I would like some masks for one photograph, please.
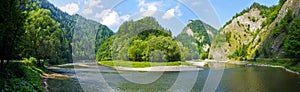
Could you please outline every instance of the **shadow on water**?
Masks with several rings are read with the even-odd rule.
[[[49,92],[83,92],[83,90],[80,85],[77,79],[73,78],[68,78],[70,79],[47,79],[47,83],[49,86],[48,88]]]

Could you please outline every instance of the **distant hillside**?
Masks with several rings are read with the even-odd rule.
[[[257,58],[296,58],[294,57],[290,57],[291,54],[295,55],[299,57],[299,50],[288,46],[291,39],[290,36],[293,36],[294,32],[298,32],[292,30],[297,29],[300,29],[296,27],[293,29],[293,25],[294,26],[298,26],[295,24],[300,24],[297,18],[299,18],[299,14],[300,4],[299,0],[280,0],[278,5],[268,7],[255,3],[249,8],[245,10],[233,17],[233,19],[226,23],[215,38],[212,43],[212,48],[210,49],[209,58],[220,59],[230,59],[243,60]],[[300,40],[299,37],[292,39],[297,43],[293,43],[298,47],[297,42],[299,42]],[[297,51],[292,53],[289,52],[292,49]]]
[[[199,59],[199,56],[202,60],[203,59],[207,58],[208,54],[211,44],[213,38],[217,33],[219,31],[209,25],[199,20],[190,20],[189,24],[183,29],[183,31],[175,38],[183,44],[183,46],[187,47],[189,50],[189,54],[187,58],[188,59]]]
[[[145,18],[135,21],[128,21],[123,23],[119,28],[118,32],[112,37],[108,40],[105,41],[98,49],[97,57],[97,61],[113,60],[117,60],[144,61],[157,61],[155,62],[161,61],[159,62],[168,61],[176,61],[185,60],[185,54],[181,54],[182,50],[183,47],[179,46],[177,41],[172,38],[171,36],[171,32],[166,30],[156,21],[154,17],[145,17]]]
[[[50,10],[51,12],[51,18],[60,23],[60,27],[62,30],[60,39],[61,41],[62,46],[61,47],[62,53],[61,58],[65,61],[72,62],[72,46],[74,50],[74,48],[83,47],[81,46],[75,46],[75,47],[71,45],[72,43],[72,39],[77,39],[75,38],[74,37],[74,29],[80,29],[80,31],[84,31],[87,33],[95,33],[93,34],[89,34],[91,35],[86,37],[96,37],[93,39],[97,39],[92,43],[95,43],[97,49],[103,42],[103,41],[107,39],[114,34],[109,28],[95,21],[86,19],[83,17],[77,14],[73,15],[69,15],[65,12],[62,11],[46,0],[27,0],[27,2],[24,6],[24,9],[29,10],[33,10],[37,8],[41,8]],[[82,23],[77,23],[80,22],[84,22],[85,27],[77,24],[84,24]],[[81,52],[81,55],[78,56],[86,56],[87,54],[82,54],[84,52]],[[89,58],[87,57],[82,57],[82,59],[85,58]],[[98,50],[94,48],[94,51]]]

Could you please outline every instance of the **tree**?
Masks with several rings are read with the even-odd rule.
[[[166,60],[169,61],[179,61],[181,60],[181,56],[180,49],[176,41],[170,37],[157,36],[159,37],[154,37],[149,40],[148,44],[149,48],[149,52],[157,50],[162,51],[165,56],[166,56]]]
[[[166,55],[163,55],[165,54],[161,51],[159,50],[155,50],[153,51],[152,51],[149,57],[149,61],[154,62],[166,62],[167,60],[166,59]]]
[[[147,61],[148,59],[148,55],[149,55],[148,51],[149,47],[147,45],[147,41],[138,40],[134,40],[129,49],[128,50],[128,55],[130,60],[137,61]]]
[[[291,58],[295,58],[300,59],[299,56],[300,58],[300,48],[299,50],[300,44],[300,36],[299,38],[300,32],[300,18],[294,18],[291,24],[291,26],[288,32],[288,35],[284,42],[284,48],[287,54],[287,56]]]
[[[1,70],[4,66],[4,60],[8,60],[6,61],[8,62],[13,59],[16,59],[18,56],[20,49],[19,51],[20,41],[21,40],[20,38],[23,34],[24,32],[23,27],[24,23],[24,19],[25,17],[21,10],[21,5],[22,1],[20,0],[0,0],[0,41],[1,41],[0,46],[0,59],[1,63],[0,64]]]
[[[43,67],[42,64],[41,59],[46,60],[53,59],[57,58],[60,54],[60,39],[59,41],[60,31],[59,26],[60,24],[54,21],[50,16],[50,12],[49,10],[41,9],[38,9],[31,11],[27,14],[29,15],[25,22],[25,26],[24,45],[25,43],[24,50],[24,54],[22,54],[26,57],[33,57],[37,58],[38,61],[37,64],[39,67]]]
[[[202,59],[203,60],[208,58],[208,52],[202,52],[200,55],[200,59]]]

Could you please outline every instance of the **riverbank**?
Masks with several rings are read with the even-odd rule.
[[[27,64],[23,62],[9,62],[4,69],[0,73],[0,82],[1,80],[0,87],[0,91],[3,92],[36,92],[34,91],[42,92],[46,91],[43,86],[43,83],[41,75],[45,73],[44,71],[39,68],[38,68],[27,63]]]
[[[234,61],[226,62],[230,64],[243,65],[250,64],[254,66],[268,67],[281,68],[288,72],[289,72],[300,75],[300,67],[290,65],[292,64],[292,61],[290,60],[280,60],[282,61],[265,59],[264,60],[248,61]]]
[[[135,68],[143,68],[157,66],[181,66],[179,65],[194,66],[190,63],[178,61],[176,62],[141,62],[125,61],[101,61],[97,63],[100,65],[113,67],[114,66],[126,67]]]
[[[9,62],[7,63],[5,68],[0,72],[0,92],[44,92],[48,92],[48,85],[46,81],[49,79],[68,79],[71,77],[70,76],[58,73],[52,72],[52,71],[45,68],[41,68],[37,67],[30,61],[31,62],[24,60],[23,61],[19,61]]]
[[[170,72],[185,71],[195,71],[202,70],[204,69],[194,66],[189,66],[183,65],[181,66],[154,66],[152,67],[138,68],[122,67],[120,66],[113,66],[112,68],[116,70],[127,71],[132,71],[147,72]]]
[[[141,71],[148,72],[150,71],[155,72],[172,71],[192,71],[203,70],[203,69],[199,67],[205,67],[203,66],[207,63],[205,62],[193,62],[195,61],[183,62],[180,61],[176,62],[141,62],[123,61],[102,61],[97,63],[100,65],[107,66],[111,67],[116,70],[127,71]]]

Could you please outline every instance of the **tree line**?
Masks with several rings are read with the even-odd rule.
[[[44,63],[51,64],[58,64],[65,63],[73,61],[72,56],[72,50],[83,46],[72,46],[73,41],[74,37],[74,30],[80,28],[80,30],[84,32],[88,32],[93,31],[94,33],[93,35],[96,41],[93,42],[95,47],[99,47],[104,41],[114,34],[111,30],[104,25],[94,21],[86,19],[77,14],[73,15],[68,15],[67,13],[63,12],[53,5],[46,0],[0,0],[0,41],[1,41],[0,46],[0,59],[1,63],[0,64],[2,70],[7,63],[13,60],[21,60],[32,57],[36,58],[38,62],[36,65],[42,67]],[[80,20],[84,21],[85,27],[81,28],[83,26],[78,26],[77,21]],[[97,51],[97,48],[92,51]]]

